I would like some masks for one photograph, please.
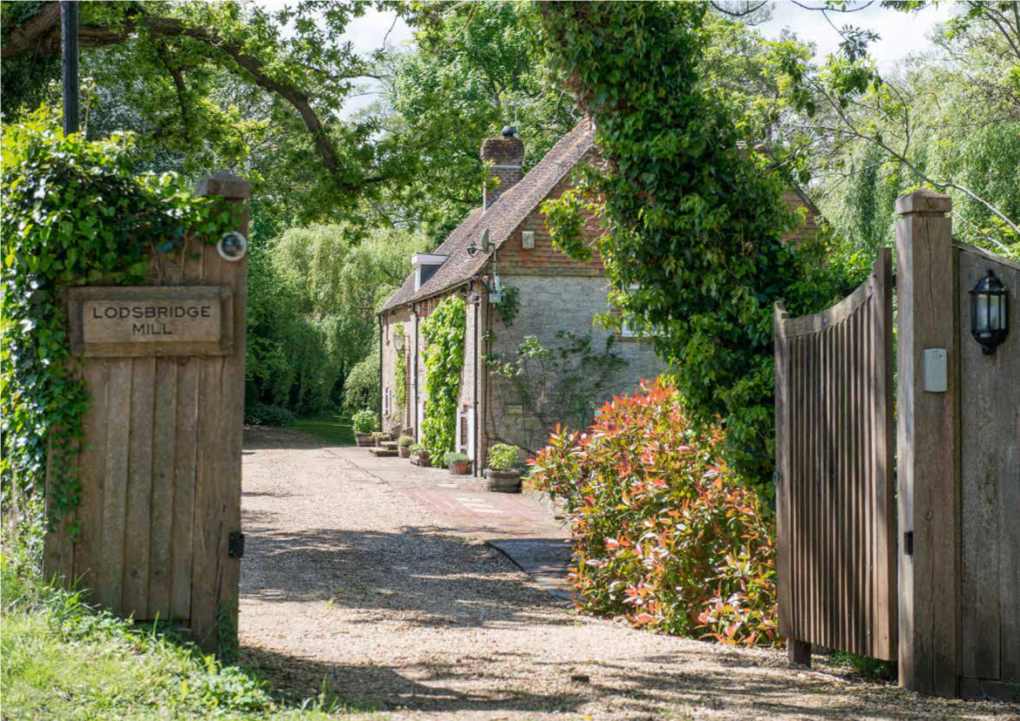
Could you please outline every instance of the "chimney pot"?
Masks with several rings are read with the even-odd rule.
[[[496,178],[499,182],[493,189],[488,182],[483,191],[483,207],[487,210],[504,193],[514,186],[523,176],[524,143],[516,137],[516,128],[508,125],[503,131],[503,137],[486,139],[481,146],[481,160],[490,166],[490,178]]]

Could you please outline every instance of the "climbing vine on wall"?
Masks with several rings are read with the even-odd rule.
[[[395,358],[395,394],[396,404],[401,412],[406,408],[407,398],[407,363],[404,349],[406,341],[405,340],[404,325],[399,323],[394,326],[394,336],[402,341],[395,341],[395,347],[396,351]]]
[[[0,468],[4,504],[6,508],[18,495],[39,496],[46,476],[48,447],[52,446],[48,521],[52,524],[73,514],[82,499],[76,465],[83,438],[82,420],[89,406],[88,388],[69,368],[71,358],[63,293],[69,287],[85,285],[114,285],[141,281],[148,272],[147,252],[181,250],[185,237],[217,238],[235,222],[230,209],[210,199],[194,199],[172,175],[136,174],[132,138],[118,135],[108,140],[90,142],[78,135],[63,138],[56,114],[43,108],[22,124],[5,127],[2,139],[2,177],[0,181],[2,240],[0,275],[3,292],[0,352],[2,360],[2,458]]]
[[[422,425],[422,444],[433,459],[441,459],[445,452],[454,450],[460,378],[464,360],[464,350],[466,327],[466,307],[463,298],[452,296],[442,301],[422,323],[421,330],[425,344],[424,357],[426,376],[425,387],[427,395],[426,413]]]

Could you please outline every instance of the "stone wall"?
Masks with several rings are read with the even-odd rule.
[[[561,330],[580,335],[592,332],[594,349],[601,352],[611,332],[593,325],[594,316],[607,310],[608,281],[604,278],[577,276],[559,277],[514,275],[503,277],[503,287],[514,286],[519,290],[520,312],[511,327],[506,327],[495,312],[489,326],[493,333],[492,352],[501,354],[507,361],[515,358],[517,347],[526,336],[536,336],[543,346],[552,349],[562,347],[567,341],[556,336]],[[490,375],[487,400],[489,404],[485,417],[486,436],[489,442],[500,440],[535,450],[541,447],[548,431],[537,418],[527,413],[520,398],[507,380]],[[598,403],[610,400],[613,395],[628,393],[636,389],[641,379],[657,377],[665,370],[665,364],[657,358],[650,343],[646,341],[616,342],[612,350],[627,362],[627,366],[617,372],[609,388],[597,399]]]

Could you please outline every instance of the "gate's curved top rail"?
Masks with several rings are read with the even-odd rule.
[[[784,339],[815,334],[840,323],[848,318],[873,296],[884,268],[891,264],[891,249],[881,248],[868,278],[851,293],[835,305],[815,314],[790,319],[782,302],[776,303],[775,325],[777,334]]]

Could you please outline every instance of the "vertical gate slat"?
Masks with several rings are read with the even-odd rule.
[[[791,589],[789,568],[791,556],[789,506],[789,494],[791,486],[791,473],[789,452],[791,435],[790,381],[791,363],[789,343],[781,336],[780,327],[785,313],[777,306],[774,319],[774,339],[776,351],[776,423],[777,435],[781,440],[776,445],[775,451],[778,467],[776,534],[777,552],[777,566],[788,570],[777,575],[777,592],[780,597],[789,598]],[[779,633],[787,637],[793,633],[792,620],[792,608],[787,604],[779,605],[778,614]]]
[[[156,368],[155,393],[154,446],[152,457],[152,485],[149,599],[147,618],[164,620],[170,617],[171,580],[172,568],[170,555],[172,546],[174,487],[174,465],[176,442],[176,426],[177,362],[173,359],[158,359]]]
[[[806,549],[809,555],[810,616],[810,635],[807,639],[817,644],[819,623],[818,602],[818,507],[817,502],[818,426],[819,420],[817,396],[818,362],[817,345],[813,343],[808,346],[810,365],[807,392],[810,416],[809,420],[808,467],[807,483],[808,499],[808,542]]]
[[[192,578],[193,538],[197,454],[198,404],[198,360],[193,358],[180,360],[177,375],[177,395],[176,420],[178,445],[174,460],[174,485],[172,534],[170,617],[177,619],[190,619]]]
[[[826,648],[832,648],[832,639],[830,632],[832,617],[831,601],[832,575],[832,560],[829,554],[831,539],[832,516],[828,480],[829,471],[828,467],[832,430],[831,406],[828,395],[829,387],[829,362],[831,355],[829,346],[830,336],[828,328],[824,327],[819,334],[821,345],[822,367],[820,391],[820,408],[822,416],[822,422],[818,424],[822,437],[821,453],[818,459],[821,463],[821,472],[819,476],[819,494],[822,501],[822,585],[826,592],[822,596],[822,628],[821,641]]]
[[[804,455],[802,451],[804,446],[806,425],[804,387],[806,371],[804,348],[800,338],[793,338],[791,342],[796,351],[797,367],[792,386],[796,394],[795,409],[796,426],[794,440],[797,446],[794,452],[794,478],[791,491],[792,514],[794,518],[793,533],[791,544],[794,559],[793,568],[796,575],[793,582],[797,613],[796,626],[799,638],[804,638],[806,610],[805,557],[802,545],[798,545],[794,539],[802,539],[805,533],[803,480],[804,474]]]
[[[864,584],[862,609],[865,617],[863,644],[863,648],[870,649],[875,627],[873,587],[874,561],[874,535],[876,531],[872,511],[874,495],[873,490],[873,451],[874,415],[870,390],[871,382],[864,386],[862,399],[864,438],[864,451],[862,461],[862,476],[864,480],[862,487],[863,534],[864,538],[862,546],[865,552],[863,571]],[[862,367],[871,374],[873,356],[871,349],[874,303],[874,294],[863,307],[862,330]]]
[[[90,600],[96,601],[90,590],[97,584],[96,574],[101,567],[104,549],[102,536],[106,454],[106,434],[108,418],[109,366],[106,362],[85,363],[85,379],[90,396],[90,409],[83,419],[83,431],[90,447],[83,448],[81,456],[82,500],[80,516],[89,521],[81,523],[75,551],[75,577],[84,589],[88,589]]]
[[[151,534],[151,511],[154,411],[156,358],[137,358],[132,361],[133,370],[128,472],[125,569],[123,591],[123,613],[132,615],[137,619],[146,619],[148,608],[149,558]]]
[[[132,382],[132,360],[117,359],[110,364],[107,427],[106,475],[103,499],[103,509],[102,544],[104,561],[102,565],[96,596],[99,603],[117,613],[121,613],[123,583],[128,481],[128,455],[125,451],[130,441],[130,433]]]
[[[878,583],[876,595],[879,633],[877,641],[877,655],[881,658],[895,658],[895,640],[898,635],[898,611],[896,601],[898,586],[896,576],[896,535],[894,485],[892,470],[893,451],[895,447],[893,421],[894,381],[891,249],[880,249],[881,265],[876,266],[876,291],[877,315],[874,330],[875,367],[879,371],[873,390],[877,434],[875,452],[876,480],[876,572]]]

